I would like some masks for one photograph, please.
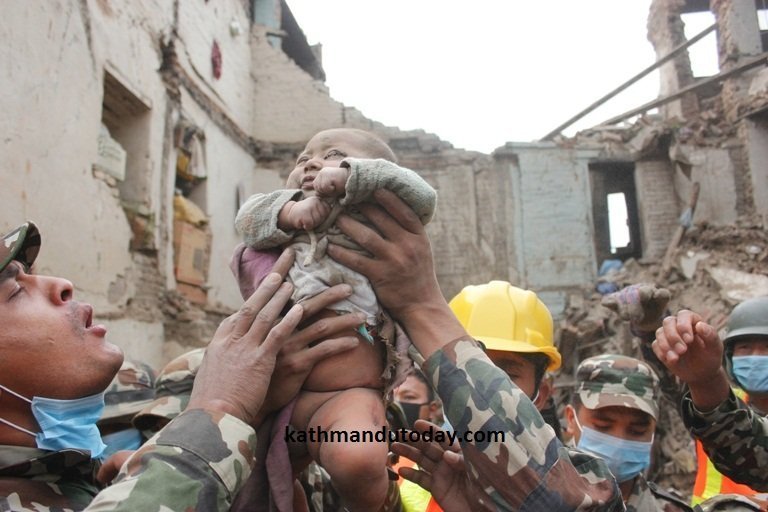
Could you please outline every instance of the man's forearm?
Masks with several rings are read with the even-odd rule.
[[[586,454],[572,454],[560,444],[554,433],[528,398],[485,354],[470,338],[461,338],[446,344],[426,361],[423,368],[443,401],[445,413],[460,438],[469,476],[491,496],[497,510],[623,510],[617,484],[603,461]],[[485,439],[475,437],[480,431]],[[471,433],[471,438],[465,438],[464,433]]]
[[[718,372],[705,382],[693,383],[688,384],[693,405],[700,411],[705,412],[713,410],[728,399],[730,395],[730,385],[722,367]]]
[[[467,336],[466,332],[445,301],[442,296],[438,299],[420,304],[415,307],[399,312],[396,318],[405,330],[409,338],[421,355],[426,359],[450,341]]]

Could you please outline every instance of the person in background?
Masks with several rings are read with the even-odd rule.
[[[394,390],[394,402],[400,407],[403,412],[405,427],[412,431],[417,420],[425,420],[434,425],[442,425],[443,421],[442,406],[434,391],[421,370],[415,369],[407,375],[404,382]],[[404,512],[441,512],[441,508],[426,489],[406,479],[399,477],[398,482],[401,502]],[[392,466],[393,471],[399,472],[401,468],[418,468],[415,462],[405,457],[397,457],[397,461]]]
[[[733,309],[728,321],[728,329],[725,340],[721,339],[714,327],[705,322],[697,313],[687,310],[665,317],[652,345],[653,352],[662,364],[687,387],[682,399],[681,410],[684,423],[694,437],[701,442],[704,451],[720,473],[759,492],[768,491],[768,419],[765,415],[768,403],[768,307],[768,297],[759,297],[742,302]],[[746,391],[749,397],[749,406],[731,388],[731,383]]]
[[[540,411],[545,408],[552,392],[551,382],[546,378],[547,371],[555,371],[561,366],[561,356],[554,344],[553,323],[551,314],[546,306],[534,292],[516,287],[505,281],[495,280],[485,284],[465,286],[450,302],[449,306],[470,336],[481,343],[492,362],[506,373],[510,378],[528,397]]]
[[[651,463],[651,453],[659,410],[660,389],[658,376],[648,364],[634,358],[618,355],[601,355],[583,360],[577,368],[575,392],[572,401],[565,409],[568,433],[575,442],[577,448],[603,458],[618,481],[626,507],[628,511],[653,511],[670,512],[687,511],[691,508],[679,497],[660,488],[645,478],[645,472]]]
[[[755,298],[743,302],[735,307],[728,320],[723,365],[730,378],[733,393],[746,403],[762,417],[768,412],[768,387],[763,393],[759,392],[760,359],[754,360],[751,353],[768,355],[768,342],[761,344],[760,339],[768,340],[768,298]],[[640,346],[643,357],[659,374],[662,383],[661,390],[676,406],[679,412],[688,390],[687,384],[676,376],[656,355],[652,346],[657,336],[657,330],[662,336],[665,316],[671,319],[666,321],[671,332],[676,321],[666,309],[671,296],[669,291],[649,283],[640,283],[628,286],[619,291],[604,298],[603,305],[617,312],[621,318],[628,322],[633,335],[640,340]],[[747,485],[738,483],[722,473],[708,456],[701,441],[695,435],[697,470],[691,500],[692,505],[697,505],[712,497],[723,494],[739,494],[752,497],[759,492]],[[750,384],[745,378],[739,379],[734,372],[734,355],[741,372],[758,376],[757,381]],[[684,324],[691,313],[687,312],[680,315],[680,328],[684,330],[691,327]],[[764,378],[768,378],[768,367],[761,372]]]
[[[442,406],[434,391],[424,375],[420,370],[414,368],[407,375],[405,379],[394,391],[393,398],[400,406],[405,416],[407,428],[412,428],[417,419],[427,420],[439,425],[443,422]]]

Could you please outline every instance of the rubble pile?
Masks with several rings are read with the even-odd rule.
[[[602,277],[615,283],[617,289],[635,283],[652,283],[670,290],[672,297],[669,304],[670,311],[689,309],[701,314],[707,322],[721,330],[725,327],[729,313],[736,304],[748,298],[768,294],[768,230],[758,219],[742,219],[733,225],[721,226],[699,223],[688,229],[675,252],[672,266],[667,275],[662,275],[662,263],[627,260],[619,270]],[[632,336],[627,325],[612,311],[601,305],[601,297],[596,284],[571,294],[562,320],[556,328],[556,339],[563,356],[563,367],[555,378],[556,398],[560,411],[571,400],[576,366],[582,359],[604,353],[618,353],[642,359],[640,341]],[[660,485],[690,494],[696,471],[694,446],[678,415],[676,404],[665,399],[662,404],[657,433],[657,446],[650,478]]]

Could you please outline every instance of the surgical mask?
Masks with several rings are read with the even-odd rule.
[[[404,413],[407,425],[406,425],[408,429],[413,429],[416,420],[420,419],[420,411],[421,407],[429,403],[418,403],[398,402],[402,409]]]
[[[581,431],[581,435],[576,447],[604,459],[609,469],[619,483],[630,480],[645,470],[650,464],[650,457],[653,440],[647,442],[627,440],[597,431],[587,427],[582,427],[574,416],[577,425]]]
[[[42,432],[35,433],[0,417],[0,422],[36,438],[36,446],[43,450],[57,451],[65,449],[88,450],[93,458],[99,457],[105,449],[96,423],[99,419],[105,406],[103,393],[72,400],[62,400],[35,396],[31,400],[1,385],[0,389],[4,390],[31,405],[32,412]]]
[[[751,355],[749,356],[736,356],[732,357],[732,361],[733,373],[739,383],[746,391],[754,393],[768,393],[768,356],[760,355]]]
[[[105,460],[118,451],[125,450],[137,450],[142,444],[143,439],[140,431],[134,428],[127,428],[127,429],[115,432],[102,436],[102,441],[105,443],[106,447],[99,459]]]

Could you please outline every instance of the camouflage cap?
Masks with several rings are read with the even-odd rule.
[[[155,371],[147,364],[137,361],[125,360],[104,395],[105,403],[105,408],[100,421],[102,421],[135,414],[154,400],[155,394]]]
[[[583,405],[591,410],[609,406],[621,406],[641,410],[651,415],[654,419],[658,418],[659,409],[660,387],[659,378],[651,367],[638,359],[619,355],[602,355],[586,359],[578,366],[576,379],[577,383],[576,391]]]
[[[41,237],[38,229],[33,222],[26,222],[3,236],[0,245],[0,271],[4,270],[7,265],[12,261],[19,261],[28,268],[32,266],[39,252],[41,244]]]
[[[172,360],[162,369],[158,375],[155,387],[155,399],[137,414],[133,417],[133,423],[136,428],[143,431],[154,430],[159,420],[171,420],[184,411],[189,401],[196,374],[204,356],[205,348],[199,348],[188,352]]]

